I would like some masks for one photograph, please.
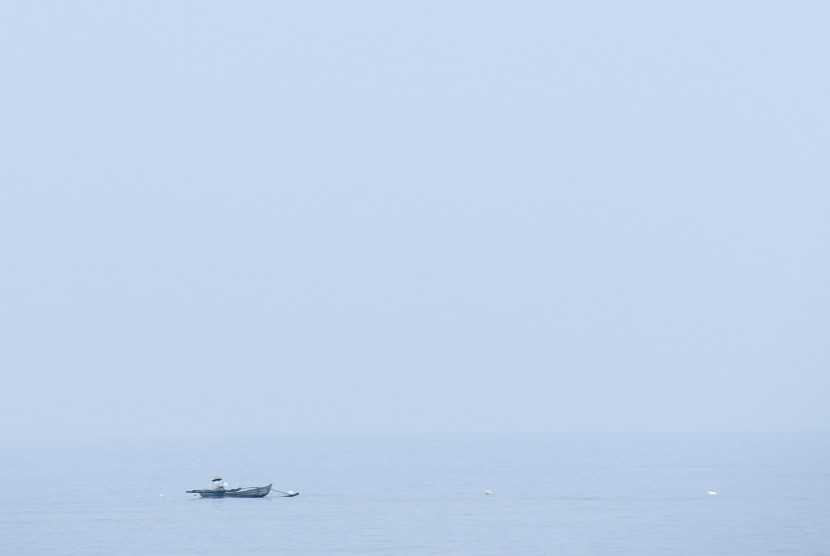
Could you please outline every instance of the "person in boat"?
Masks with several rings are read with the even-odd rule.
[[[213,485],[216,490],[224,490],[228,487],[228,483],[227,482],[223,482],[222,478],[218,476],[214,476],[212,480]]]

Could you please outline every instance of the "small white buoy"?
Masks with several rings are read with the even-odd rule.
[[[716,491],[709,490],[711,491],[707,491],[707,494],[713,496],[714,496],[718,494]]]
[[[164,497],[166,495],[162,493],[163,494],[158,495],[161,497]]]
[[[492,495],[492,491],[488,489],[484,491],[484,494],[490,496],[488,495]]]

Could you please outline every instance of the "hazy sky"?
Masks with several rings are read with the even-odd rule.
[[[1,437],[480,431],[827,430],[830,420],[830,6],[827,2],[475,2],[4,2],[0,7],[0,368],[2,372]]]

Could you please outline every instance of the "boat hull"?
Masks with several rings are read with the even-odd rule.
[[[271,490],[272,484],[262,487],[255,487],[226,490],[215,489],[207,490],[195,490],[186,492],[197,494],[205,498],[261,498],[267,496]]]

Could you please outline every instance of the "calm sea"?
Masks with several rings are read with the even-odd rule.
[[[4,554],[349,554],[685,555],[830,555],[830,435],[823,433],[754,434],[416,435],[401,436],[297,437],[29,442],[5,443],[0,450],[4,483],[0,500],[0,552]],[[275,488],[302,492],[297,498],[199,500],[184,490],[207,487],[216,472],[235,487],[274,483]]]

